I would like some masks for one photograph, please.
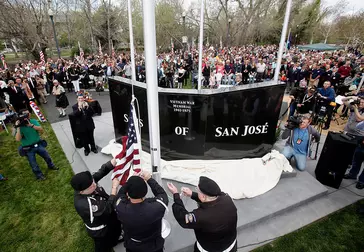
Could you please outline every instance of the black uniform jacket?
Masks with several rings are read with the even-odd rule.
[[[152,252],[161,250],[164,246],[164,240],[161,235],[162,223],[162,219],[164,216],[168,203],[168,196],[162,187],[151,177],[147,182],[156,198],[146,198],[142,203],[136,204],[131,203],[127,196],[123,187],[120,189],[118,194],[119,198],[116,203],[116,210],[118,218],[123,225],[124,231],[124,237],[125,239],[124,244],[126,248],[132,251],[145,252]]]
[[[95,125],[92,117],[94,113],[93,109],[89,106],[86,108],[81,110],[81,112],[78,108],[78,105],[77,103],[72,106],[74,116],[77,118],[76,124],[76,128],[75,130],[80,133],[95,129]]]
[[[83,195],[76,191],[74,198],[74,204],[76,210],[83,220],[86,227],[87,231],[91,237],[95,238],[104,237],[107,233],[108,229],[114,229],[113,225],[120,225],[120,223],[117,219],[114,207],[117,197],[114,195],[109,196],[103,188],[98,186],[92,194],[88,195]],[[104,164],[103,164],[99,171],[93,174],[93,178],[96,183],[109,173],[114,167],[110,161]]]
[[[230,196],[224,193],[215,200],[211,202],[201,203],[198,198],[198,194],[194,192],[191,198],[199,204],[200,207],[188,213],[178,193],[174,194],[174,203],[172,207],[174,216],[182,228],[194,229],[195,234],[198,242],[204,250],[211,252],[221,252],[228,248],[236,240],[237,232],[237,210]]]

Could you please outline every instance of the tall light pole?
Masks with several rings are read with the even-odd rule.
[[[48,14],[51,20],[52,25],[53,29],[54,37],[56,45],[58,56],[59,60],[61,57],[61,55],[59,46],[56,32],[55,27],[54,21],[53,18],[54,14],[52,9],[49,6]]]
[[[230,25],[232,21],[229,17],[228,22],[228,41],[227,39],[228,45],[226,46],[230,47],[230,41],[231,43],[230,38]]]

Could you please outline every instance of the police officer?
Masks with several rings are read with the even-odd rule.
[[[116,244],[123,240],[119,240],[121,233],[121,225],[117,218],[114,208],[115,203],[117,198],[116,195],[119,182],[116,178],[113,181],[111,195],[109,196],[102,187],[98,186],[96,183],[109,173],[113,169],[116,164],[115,158],[103,165],[97,172],[92,175],[89,171],[82,172],[74,175],[71,181],[71,184],[75,191],[74,200],[75,209],[83,220],[87,231],[90,237],[94,238],[95,252],[107,252],[112,251],[112,249]]]
[[[187,211],[181,199],[177,189],[171,182],[167,185],[174,197],[174,203],[172,207],[174,216],[182,228],[194,229],[197,241],[195,242],[194,252],[237,252],[237,243],[236,239],[237,233],[237,210],[230,196],[222,192],[216,182],[202,175],[199,180],[198,188],[198,192],[193,192],[187,188],[182,188],[182,192],[187,196],[196,201],[199,205],[199,207],[191,212]]]
[[[152,178],[150,173],[144,171],[138,176],[131,176],[124,187],[121,187],[118,194],[119,198],[116,203],[116,210],[118,218],[123,225],[125,236],[125,240],[124,245],[126,249],[126,252],[163,252],[164,240],[161,235],[162,229],[162,219],[168,206],[168,197],[164,189]],[[154,198],[144,198],[148,191],[147,182],[155,196]]]

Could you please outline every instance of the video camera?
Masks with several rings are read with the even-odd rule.
[[[28,114],[23,114],[21,115],[17,115],[19,116],[15,117],[14,122],[14,127],[17,128],[22,126],[26,126],[28,123]],[[21,122],[17,125],[15,124],[17,120],[18,121]]]
[[[359,105],[360,103],[360,99],[351,99],[348,101],[350,105]]]
[[[302,117],[294,116],[292,116],[288,119],[286,128],[293,130],[293,129],[298,128],[302,121]]]

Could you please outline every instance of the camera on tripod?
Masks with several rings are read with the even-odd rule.
[[[293,129],[300,127],[299,126],[302,122],[302,117],[296,116],[292,116],[288,119],[286,127],[288,129],[294,130]]]
[[[28,123],[28,114],[24,114],[20,115],[14,119],[14,124],[14,128],[17,128],[22,126],[26,126]],[[19,124],[17,125],[15,124],[18,120],[19,122]]]

